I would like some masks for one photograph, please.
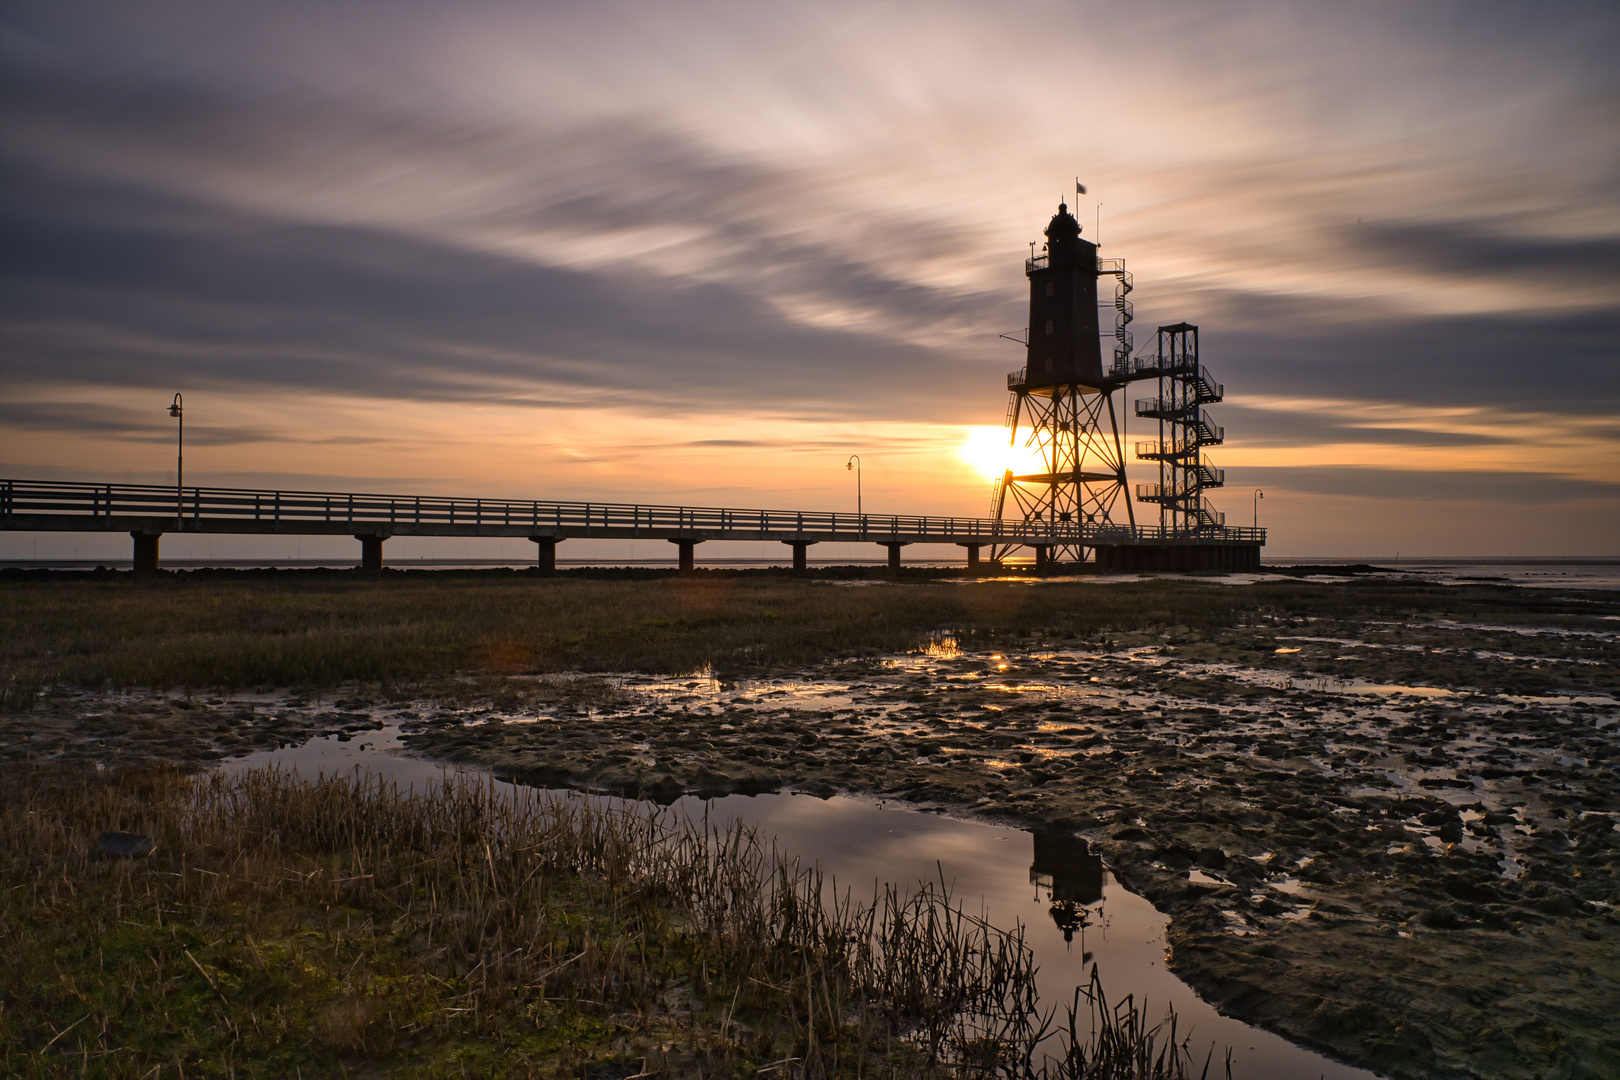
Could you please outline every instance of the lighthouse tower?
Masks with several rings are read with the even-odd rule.
[[[1038,565],[1083,560],[1088,552],[1079,525],[1135,524],[1127,488],[1122,433],[1112,394],[1122,383],[1103,371],[1097,283],[1101,277],[1115,277],[1114,368],[1129,366],[1131,305],[1126,298],[1132,286],[1122,260],[1098,261],[1096,245],[1082,237],[1082,227],[1062,202],[1046,228],[1044,250],[1031,256],[1024,266],[1030,289],[1025,367],[1009,374],[1009,443],[1033,469],[1021,472],[1010,468],[994,488],[991,516],[1022,521],[1026,533],[1046,527],[1052,542],[1033,545]],[[1000,559],[1018,544],[993,548],[991,558]]]
[[[1131,278],[1122,259],[1102,259],[1066,205],[1061,203],[1045,229],[1046,244],[1024,264],[1030,290],[1029,323],[1023,335],[1008,335],[1026,346],[1026,366],[1009,374],[1008,438],[1021,467],[1007,470],[993,490],[991,516],[1018,526],[1003,532],[1019,539],[992,546],[993,561],[1023,547],[1033,548],[1037,566],[1083,561],[1092,553],[1108,569],[1258,568],[1264,529],[1227,526],[1204,492],[1223,486],[1226,476],[1205,454],[1225,437],[1204,406],[1222,401],[1224,389],[1199,361],[1198,327],[1183,322],[1160,327],[1152,348],[1133,356]],[[1115,393],[1145,380],[1157,380],[1157,395],[1134,400],[1134,416],[1158,422],[1158,439],[1136,443],[1136,461],[1157,464],[1158,483],[1138,483],[1135,501],[1158,506],[1157,524],[1139,524],[1127,486],[1123,401],[1116,410]],[[1105,309],[1112,306],[1111,361],[1104,367]],[[1113,278],[1111,304],[1102,300],[1101,279]]]
[[[1096,245],[1081,238],[1081,226],[1062,203],[1046,229],[1045,254],[1028,260],[1026,272],[1030,285],[1030,298],[1025,385],[1032,390],[1044,390],[1072,383],[1096,390],[1101,384],[1102,372],[1098,334]]]

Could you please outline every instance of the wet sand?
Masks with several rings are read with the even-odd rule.
[[[872,795],[1023,826],[1068,828],[1094,842],[1120,880],[1169,914],[1173,970],[1223,1010],[1346,1060],[1397,1076],[1620,1075],[1620,1041],[1611,1028],[1620,992],[1620,722],[1620,604],[1600,596],[1559,615],[1476,618],[1464,602],[1434,615],[1332,621],[1280,614],[1212,635],[1178,628],[1080,639],[940,637],[916,655],[849,660],[740,681],[586,676],[471,680],[453,694],[406,702],[357,693],[341,699],[59,695],[0,730],[0,759],[212,760],[334,732],[352,739],[397,723],[402,744],[423,757],[479,765],[516,780],[656,796],[785,790]]]

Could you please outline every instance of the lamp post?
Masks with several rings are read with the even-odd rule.
[[[1253,524],[1254,528],[1258,529],[1258,501],[1264,498],[1263,491],[1257,488],[1254,492],[1253,507],[1254,505],[1254,517]]]
[[[858,520],[863,518],[861,486],[861,463],[858,455],[851,455],[846,462],[846,470],[854,470],[857,475],[857,508]]]
[[[181,393],[176,392],[169,408],[169,414],[177,419],[177,512],[176,531],[183,531],[183,406]]]

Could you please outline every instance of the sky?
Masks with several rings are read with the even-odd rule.
[[[1132,271],[1138,346],[1165,322],[1198,323],[1203,361],[1225,385],[1216,507],[1271,529],[1267,555],[1620,555],[1620,7],[1577,3],[410,3],[7,3],[0,15],[0,476],[172,484],[174,391],[185,394],[187,484],[834,510],[855,508],[848,456],[858,453],[867,512],[984,515],[992,482],[961,450],[1001,427],[1021,347],[999,337],[1027,321],[1023,258],[1065,195],[1091,238]],[[0,557],[26,556],[31,537],[0,533]]]

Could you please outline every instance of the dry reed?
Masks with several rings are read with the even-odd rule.
[[[1084,1054],[1042,1058],[1053,1024],[1036,1009],[1033,960],[1018,931],[1003,932],[966,913],[939,889],[887,890],[859,904],[738,825],[717,828],[646,807],[548,795],[455,775],[425,793],[403,792],[385,778],[358,776],[309,782],[272,769],[192,778],[172,772],[90,776],[23,770],[1,777],[5,892],[0,904],[0,943],[8,957],[0,1022],[0,1073],[23,1076],[323,1076],[370,1068],[407,1075],[704,1076],[1059,1076]],[[98,856],[94,840],[100,829],[147,833],[157,845],[145,860]]]

